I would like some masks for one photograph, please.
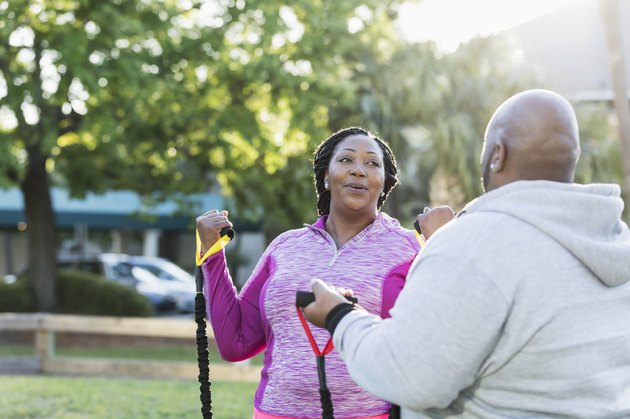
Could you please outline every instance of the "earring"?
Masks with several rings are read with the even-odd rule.
[[[324,182],[324,186],[327,191],[329,189],[329,185],[328,180],[325,180]]]
[[[383,190],[380,195],[382,197],[386,196],[385,195],[385,193]]]
[[[490,169],[493,170],[495,170],[496,166],[496,165],[495,163],[491,163],[490,165]]]

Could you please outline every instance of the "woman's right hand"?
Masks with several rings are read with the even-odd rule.
[[[434,208],[426,208],[422,214],[418,214],[416,218],[419,224],[426,241],[441,227],[455,218],[455,213],[452,208],[446,205],[442,205]]]
[[[206,252],[209,248],[221,238],[220,233],[222,229],[227,227],[231,228],[233,227],[232,223],[228,220],[228,211],[224,210],[220,211],[216,210],[211,210],[196,218],[196,226],[201,242],[202,254]]]

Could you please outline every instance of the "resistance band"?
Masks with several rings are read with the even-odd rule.
[[[334,415],[332,402],[330,392],[327,386],[326,380],[325,361],[325,355],[331,352],[334,348],[332,341],[332,335],[321,352],[313,336],[301,309],[302,308],[315,301],[315,295],[311,292],[306,292],[298,291],[296,295],[296,309],[301,323],[313,350],[316,356],[319,386],[320,399],[322,407],[322,419],[334,419]],[[359,302],[355,297],[345,297],[350,301],[355,303]]]
[[[206,330],[206,302],[203,293],[203,286],[204,280],[201,266],[208,257],[224,248],[227,244],[235,235],[234,230],[226,227],[220,231],[221,238],[201,257],[201,241],[197,230],[196,235],[196,262],[195,275],[196,289],[197,293],[195,299],[195,320],[197,324],[196,336],[197,348],[197,356],[199,371],[198,379],[200,384],[200,397],[202,404],[201,411],[204,419],[212,419],[211,385],[209,377],[209,363],[208,340]]]
[[[421,228],[418,221],[416,220],[413,225],[415,230],[415,235],[417,240],[421,247],[424,247],[426,243],[425,239],[422,233]]]

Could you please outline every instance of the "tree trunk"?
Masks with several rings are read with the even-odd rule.
[[[45,312],[54,312],[56,305],[55,287],[56,277],[56,243],[55,222],[49,186],[49,178],[46,169],[46,156],[42,154],[40,150],[32,146],[28,151],[28,164],[25,178],[21,186],[27,220],[29,249],[28,254],[28,278],[32,289],[36,298],[38,311]]]
[[[620,26],[620,13],[618,0],[599,0],[605,27],[608,46],[608,51],[614,95],[614,103],[619,125],[619,131],[621,150],[622,168],[623,174],[625,202],[630,204],[630,108],[628,100],[628,92],[627,83],[625,77],[625,68]],[[626,210],[626,218],[630,220],[630,211]]]

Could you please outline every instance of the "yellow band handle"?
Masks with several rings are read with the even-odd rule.
[[[423,235],[414,230],[416,238],[421,248],[422,248],[425,246],[426,242]]]
[[[231,239],[228,235],[224,235],[207,250],[205,254],[201,257],[201,240],[197,229],[196,232],[196,265],[201,266],[206,259],[222,250],[229,243]]]

